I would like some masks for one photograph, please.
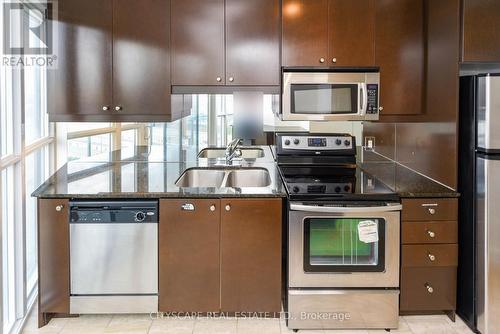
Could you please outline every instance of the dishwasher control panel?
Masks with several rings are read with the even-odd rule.
[[[70,215],[69,219],[71,224],[86,223],[92,224],[103,223],[158,223],[158,201],[72,201],[70,204]]]

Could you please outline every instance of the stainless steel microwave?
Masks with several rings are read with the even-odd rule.
[[[363,120],[379,120],[379,100],[380,74],[378,68],[368,68],[355,70],[337,69],[284,69],[282,84],[282,101],[281,116],[282,120],[305,121],[340,121]]]

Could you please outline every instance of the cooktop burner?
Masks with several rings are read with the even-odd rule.
[[[355,137],[345,134],[306,134],[282,133],[276,135],[276,152],[279,168],[287,189],[290,200],[311,200],[316,201],[331,200],[382,201],[399,199],[396,193],[380,181],[356,166],[356,150]]]
[[[398,200],[397,195],[388,187],[383,183],[369,174],[356,167],[352,168],[332,167],[320,166],[322,167],[304,166],[281,166],[280,168],[290,199],[305,200],[324,200],[332,198],[346,200]]]

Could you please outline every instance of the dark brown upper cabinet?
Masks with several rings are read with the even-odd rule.
[[[424,29],[424,0],[377,0],[376,6],[375,64],[380,67],[381,79],[380,99],[381,115],[417,115],[422,113],[423,102],[425,60]]]
[[[170,42],[170,0],[148,0],[142,1],[124,0],[120,1],[104,0],[66,0],[59,4],[59,15],[56,23],[59,36],[59,46],[57,68],[48,72],[49,97],[48,102],[49,117],[51,121],[171,121],[170,90],[170,60],[169,56]]]
[[[467,62],[500,62],[500,1],[496,0],[463,0],[463,25],[462,30],[463,34],[462,39],[462,61]]]
[[[279,61],[279,0],[172,0],[172,85],[185,86],[206,86],[219,85],[256,86],[279,85],[280,66]]]
[[[282,45],[284,66],[373,66],[375,54],[375,11],[374,0],[283,0],[282,17],[283,40]]]

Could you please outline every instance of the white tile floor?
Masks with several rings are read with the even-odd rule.
[[[149,315],[86,315],[75,318],[60,318],[52,319],[48,325],[40,329],[37,328],[36,309],[34,309],[26,323],[23,333],[28,334],[44,333],[49,334],[96,334],[101,333],[148,334],[273,334],[294,333],[287,329],[284,320],[276,319],[238,319],[234,318],[224,319],[210,319],[206,318],[186,319],[165,318],[152,320]],[[468,334],[473,332],[457,317],[457,321],[453,323],[445,315],[436,315],[434,316],[408,316],[400,317],[400,322],[398,330],[391,330],[392,334]],[[301,330],[297,334],[381,334],[388,333],[383,330]]]

